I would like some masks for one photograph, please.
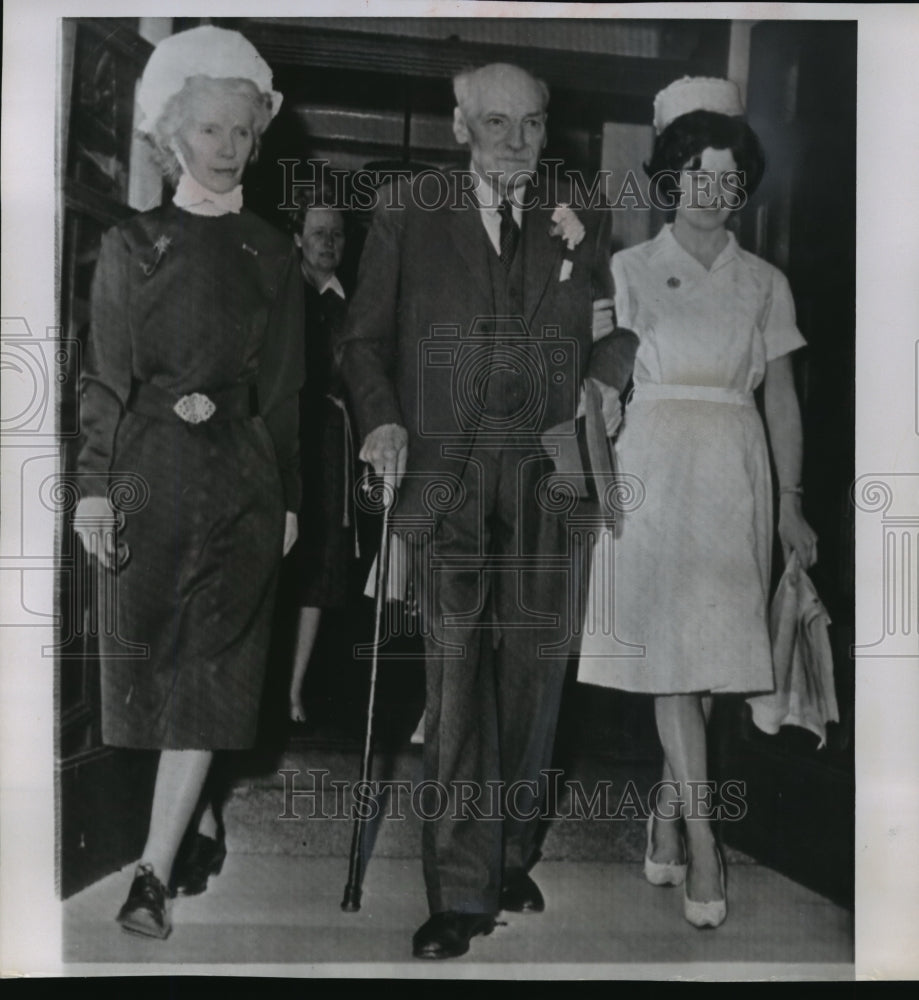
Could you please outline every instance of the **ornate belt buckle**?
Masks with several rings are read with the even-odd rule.
[[[208,420],[216,410],[216,405],[206,395],[199,393],[193,393],[181,397],[173,407],[174,412],[184,421],[191,424],[197,424]]]

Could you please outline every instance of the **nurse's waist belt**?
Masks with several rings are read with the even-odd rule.
[[[211,390],[206,393],[196,392],[180,396],[153,384],[134,380],[127,406],[131,412],[157,420],[183,422],[187,424],[194,424],[210,421],[221,421],[245,419],[258,414],[258,402],[256,385],[247,383]]]
[[[755,406],[753,393],[739,390],[717,387],[671,384],[637,383],[630,397],[630,402],[666,400],[679,400],[724,403],[743,406]]]

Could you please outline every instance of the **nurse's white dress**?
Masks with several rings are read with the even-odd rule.
[[[804,346],[787,280],[774,266],[740,248],[733,235],[709,271],[682,248],[666,225],[656,238],[612,257],[618,322],[640,335],[634,373],[635,392],[627,407],[617,447],[618,470],[640,480],[645,499],[635,508],[619,515],[615,539],[601,537],[594,556],[578,677],[583,682],[647,693],[760,692],[774,688],[767,611],[773,524],[769,459],[763,425],[752,394],[763,379],[767,362]]]

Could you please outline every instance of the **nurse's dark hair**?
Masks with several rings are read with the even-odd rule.
[[[758,137],[744,119],[699,109],[680,116],[672,121],[656,138],[650,159],[644,166],[645,173],[653,180],[659,174],[658,193],[667,201],[676,196],[679,182],[677,174],[690,162],[707,148],[731,150],[742,178],[740,186],[747,199],[754,193],[762,179],[765,167],[765,155]]]

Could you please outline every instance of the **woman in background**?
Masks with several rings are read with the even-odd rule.
[[[136,664],[111,658],[101,643],[103,741],[112,746],[160,749],[148,836],[119,920],[123,929],[164,939],[171,932],[167,885],[181,892],[200,892],[226,856],[222,834],[202,795],[215,751],[248,748],[254,743],[279,564],[296,539],[299,500],[298,393],[304,377],[302,285],[297,258],[288,238],[242,207],[241,179],[280,103],[268,65],[239,33],[207,25],[163,39],[149,58],[138,92],[141,126],[176,193],[172,202],[118,225],[104,235],[93,286],[89,356],[82,383],[83,444],[78,463],[83,495],[74,520],[82,541],[114,577],[119,631],[123,638],[148,645],[148,656]],[[123,473],[144,484],[146,502],[124,516],[110,504]],[[194,831],[190,853],[176,858],[187,831]]]
[[[654,695],[657,726],[664,753],[664,786],[648,822],[645,875],[654,885],[683,885],[683,916],[696,927],[719,926],[727,912],[724,864],[706,811],[693,805],[690,783],[707,781],[706,723],[713,693],[771,691],[773,678],[767,618],[773,524],[769,448],[752,392],[763,382],[766,424],[779,486],[778,532],[786,556],[793,550],[805,569],[816,560],[816,537],[801,513],[802,429],[790,354],[803,346],[787,281],[775,267],[740,248],[725,223],[761,180],[765,160],[759,142],[744,120],[737,88],[727,80],[683,78],[662,91],[655,100],[656,140],[648,171],[655,193],[674,197],[675,217],[654,239],[613,256],[617,320],[640,335],[633,387],[617,448],[621,471],[640,479],[646,495],[638,509],[625,514],[614,547],[616,586],[611,593],[611,566],[600,557],[593,564],[591,607],[612,604],[615,639],[595,631],[583,637],[579,680]],[[643,656],[624,656],[619,640],[645,647]]]
[[[295,722],[306,722],[302,697],[303,682],[317,636],[323,609],[346,606],[356,553],[356,533],[353,503],[354,458],[350,422],[346,407],[344,388],[332,355],[331,340],[343,323],[346,310],[345,291],[337,275],[345,247],[344,217],[329,198],[304,198],[300,191],[294,194],[300,208],[294,214],[295,242],[300,252],[300,266],[304,287],[306,317],[304,331],[308,376],[300,395],[301,468],[305,491],[300,513],[298,542],[295,549],[299,611],[289,698],[290,719]]]

